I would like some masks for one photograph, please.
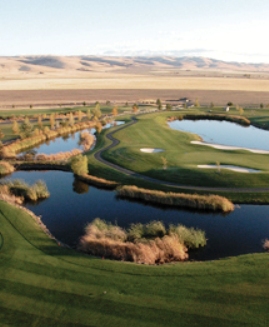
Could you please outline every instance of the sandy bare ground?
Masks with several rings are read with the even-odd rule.
[[[58,90],[8,90],[6,91],[0,90],[0,106],[3,110],[6,108],[11,109],[12,105],[28,108],[31,103],[34,106],[42,105],[49,106],[62,104],[81,103],[84,101],[91,102],[99,101],[104,102],[108,100],[116,102],[128,102],[132,103],[144,99],[155,99],[159,98],[165,100],[178,99],[182,97],[188,97],[191,99],[199,99],[201,104],[210,104],[211,101],[216,105],[223,105],[230,101],[236,104],[245,105],[259,105],[260,103],[269,104],[269,92],[255,92],[219,90],[197,90],[175,89],[171,90],[167,89],[113,89],[84,89],[66,90],[60,89]]]

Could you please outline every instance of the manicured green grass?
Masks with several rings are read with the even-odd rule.
[[[0,252],[0,326],[33,326],[37,327],[52,326],[153,326],[213,326],[251,326],[268,326],[269,316],[268,306],[269,298],[269,269],[268,254],[256,254],[230,258],[213,262],[199,262],[172,264],[161,266],[148,266],[123,263],[89,257],[59,246],[48,238],[29,215],[0,201],[0,229],[4,242]]]
[[[185,185],[224,187],[266,187],[269,183],[269,178],[268,155],[254,154],[244,150],[232,151],[226,151],[190,144],[190,141],[198,138],[195,135],[173,130],[166,124],[167,117],[176,113],[159,113],[141,116],[138,117],[138,123],[116,133],[113,135],[121,141],[118,146],[107,151],[103,154],[104,158],[121,166],[148,176],[163,180]],[[199,164],[216,164],[217,161],[223,164],[247,167],[261,170],[260,174],[245,174],[224,170],[219,171],[215,170],[202,170],[196,167]],[[141,152],[140,148],[160,148],[165,150],[164,152],[151,154]],[[163,166],[163,156],[167,161],[167,170]]]

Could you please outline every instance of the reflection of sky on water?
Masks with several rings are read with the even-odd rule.
[[[242,205],[233,212],[226,215],[219,213],[198,212],[164,207],[156,207],[139,202],[117,199],[113,191],[103,190],[74,181],[73,174],[59,171],[34,172],[15,172],[10,178],[21,178],[32,184],[40,178],[45,181],[51,194],[50,198],[37,204],[26,204],[29,209],[42,216],[42,220],[52,233],[60,240],[71,245],[76,244],[77,240],[84,232],[84,228],[87,223],[98,217],[108,221],[115,222],[120,226],[127,228],[130,223],[145,223],[154,220],[160,220],[167,224],[181,224],[191,227],[196,227],[206,231],[208,242],[207,246],[191,256],[199,260],[208,259],[216,259],[222,257],[263,251],[262,246],[262,240],[269,237],[269,205]]]
[[[204,120],[199,120],[195,121],[189,120],[184,120],[180,121],[176,120],[177,121],[169,122],[169,126],[174,129],[193,133],[198,135],[202,138],[204,142],[233,146],[264,150],[269,150],[269,131],[262,130],[252,126],[246,127],[237,124],[224,121]]]
[[[61,152],[66,152],[70,151],[74,149],[79,149],[83,150],[83,146],[79,145],[80,135],[81,131],[79,131],[74,133],[61,136],[54,139],[48,141],[32,149],[38,154],[55,154]],[[97,131],[93,128],[82,130],[84,131],[88,131],[92,134],[93,134]],[[112,124],[108,124],[102,128],[109,128],[114,125],[113,124],[112,122]],[[120,125],[125,123],[122,121],[117,121],[116,124]]]

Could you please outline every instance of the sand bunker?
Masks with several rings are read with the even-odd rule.
[[[153,148],[141,148],[140,151],[146,153],[157,153],[165,151],[163,149]]]
[[[226,169],[242,173],[258,173],[261,171],[259,170],[252,169],[240,167],[239,166],[227,165],[199,165],[196,167],[204,169]]]
[[[207,143],[199,141],[191,141],[191,144],[194,144],[208,146],[218,149],[225,150],[245,150],[249,151],[253,153],[262,154],[269,154],[269,151],[267,150],[262,150],[246,148],[242,147],[230,146],[215,144]]]

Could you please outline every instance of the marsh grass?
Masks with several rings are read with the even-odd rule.
[[[186,226],[182,225],[170,225],[169,228],[168,233],[171,235],[177,235],[179,239],[187,248],[191,248],[193,249],[205,246],[207,241],[206,238],[205,233],[203,230],[192,228],[187,228]]]
[[[125,230],[120,227],[97,218],[85,227],[85,234],[80,240],[78,248],[83,251],[92,255],[99,256],[106,258],[148,264],[160,264],[169,262],[186,260],[188,257],[187,248],[197,248],[201,246],[205,246],[206,242],[205,234],[202,230],[188,229],[187,227],[179,225],[177,226],[170,225],[167,230],[161,221],[153,221],[146,224],[131,224],[130,228]]]
[[[51,195],[50,194],[45,183],[46,182],[44,182],[40,180],[35,183],[32,185],[27,184],[27,183],[22,180],[16,179],[17,180],[9,181],[1,181],[1,187],[6,187],[11,195],[14,195],[15,197],[19,197],[25,200],[36,201],[40,199],[44,199],[49,197]]]
[[[13,165],[12,165],[8,162],[4,161],[0,161],[0,175],[3,176],[1,175],[6,175],[11,173],[14,172],[15,169]]]
[[[119,184],[119,183],[102,178],[97,177],[92,175],[86,174],[82,175],[76,176],[81,181],[91,185],[108,189],[115,189]]]
[[[221,196],[215,195],[205,195],[191,194],[177,193],[167,192],[167,193],[160,191],[143,189],[135,186],[122,186],[117,189],[117,195],[120,197],[127,198],[144,200],[144,201],[158,204],[183,207],[186,207],[194,209],[205,210],[218,211],[229,212],[234,210],[234,204],[226,198]]]

